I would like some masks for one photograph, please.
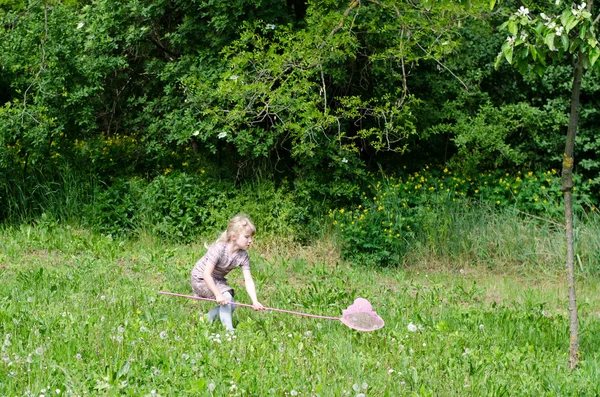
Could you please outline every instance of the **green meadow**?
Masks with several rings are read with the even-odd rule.
[[[192,265],[205,252],[204,240],[185,245],[142,236],[133,240],[122,240],[76,228],[40,225],[3,228],[0,234],[0,334],[2,345],[0,368],[0,396],[420,396],[595,396],[600,394],[600,293],[596,276],[584,275],[577,281],[580,315],[581,362],[577,370],[568,370],[568,324],[565,281],[559,268],[551,269],[478,266],[476,262],[464,263],[458,260],[432,264],[425,257],[400,267],[375,267],[352,265],[342,260],[335,241],[324,239],[307,247],[258,237],[251,253],[253,273],[262,303],[269,307],[337,317],[359,296],[368,299],[386,324],[376,332],[358,332],[335,320],[314,319],[276,312],[256,312],[243,306],[234,312],[235,334],[229,335],[216,323],[200,322],[200,314],[210,309],[213,303],[160,295],[159,290],[190,294],[189,275]],[[236,301],[249,303],[240,271],[231,273],[230,283],[236,287]]]

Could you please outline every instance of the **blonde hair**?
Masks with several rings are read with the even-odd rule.
[[[224,231],[216,242],[227,242],[235,236],[239,236],[243,232],[246,230],[250,232],[252,236],[256,233],[256,228],[248,216],[244,215],[237,215],[230,220],[227,229]]]

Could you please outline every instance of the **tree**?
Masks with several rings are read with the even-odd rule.
[[[504,59],[524,74],[534,72],[541,76],[550,62],[562,62],[566,58],[571,61],[573,77],[571,89],[570,114],[562,165],[562,182],[561,189],[564,198],[565,218],[566,267],[568,289],[570,332],[570,368],[575,368],[579,359],[579,326],[576,297],[574,266],[573,209],[572,198],[575,136],[577,131],[582,77],[586,71],[598,67],[597,61],[600,56],[600,48],[595,27],[600,17],[592,18],[593,0],[579,4],[562,4],[561,0],[557,0],[553,5],[543,1],[530,4],[530,8],[522,6],[499,27],[508,30],[509,34],[496,61],[496,65]],[[492,0],[492,8],[496,2]]]

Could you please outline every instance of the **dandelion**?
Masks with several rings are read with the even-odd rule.
[[[141,326],[140,328],[140,332],[143,333],[149,332],[148,331],[148,330],[145,326]]]
[[[295,390],[291,390],[290,393],[291,396],[297,396],[298,394],[299,393]]]
[[[75,357],[77,360],[81,360],[82,359],[82,355],[79,353],[78,352],[75,356]]]
[[[417,326],[415,325],[411,322],[410,322],[407,327],[410,332],[416,332],[417,330]]]
[[[363,382],[361,386],[363,390],[366,390],[368,388],[368,384],[365,382]]]
[[[44,352],[44,348],[42,347],[38,347],[37,349],[36,347],[35,354],[40,355],[42,355]]]
[[[188,354],[184,353],[182,354],[182,358],[185,362],[186,361],[190,358]]]
[[[395,372],[394,369],[390,368],[388,371],[388,374],[393,374]]]
[[[107,298],[105,297],[107,296],[104,295],[100,296],[101,301],[102,300],[105,300]]]
[[[365,394],[364,393],[360,393],[355,397],[365,397]]]
[[[465,348],[463,355],[464,356],[469,355],[471,352],[472,351],[468,348]]]
[[[360,386],[356,383],[352,385],[352,389],[356,392],[359,392],[360,390]]]
[[[28,297],[27,300],[28,303],[32,303],[34,301],[33,297]]]
[[[117,329],[118,332],[120,333],[124,333],[125,329],[121,324]]]
[[[484,324],[480,324],[479,326],[480,330],[484,330]]]
[[[56,389],[55,392],[56,394],[60,394],[61,392],[61,390],[60,389]]]
[[[168,333],[166,331],[162,331],[161,333],[160,331],[159,337],[164,340],[168,338]]]

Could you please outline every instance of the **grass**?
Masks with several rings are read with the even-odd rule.
[[[199,322],[199,314],[211,308],[213,304],[157,295],[159,290],[190,294],[189,273],[195,261],[204,252],[203,243],[178,246],[146,237],[135,241],[118,240],[79,229],[50,224],[33,227],[7,228],[0,231],[0,338],[3,343],[0,367],[0,396],[50,395],[137,396],[175,395],[254,396],[483,396],[594,396],[600,394],[600,296],[597,277],[590,275],[578,280],[582,361],[575,372],[568,369],[568,319],[566,309],[566,287],[562,275],[533,267],[494,271],[489,259],[447,264],[441,269],[419,261],[410,267],[381,269],[347,265],[340,261],[336,246],[323,243],[308,247],[284,247],[259,241],[251,253],[253,272],[261,300],[266,306],[336,317],[359,296],[368,299],[387,324],[382,330],[365,334],[347,328],[339,321],[317,320],[273,312],[260,313],[241,307],[233,314],[237,329],[234,338],[225,334],[219,325]],[[239,301],[248,303],[240,272],[235,272],[230,279]]]

